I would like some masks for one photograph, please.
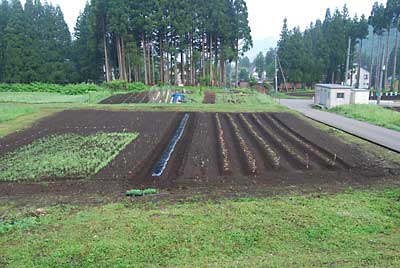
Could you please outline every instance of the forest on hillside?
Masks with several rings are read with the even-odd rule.
[[[148,84],[176,84],[180,83],[189,85],[202,84],[223,86],[233,77],[238,80],[238,70],[229,70],[232,63],[237,63],[240,56],[251,48],[252,44],[251,32],[248,20],[248,12],[245,0],[153,0],[139,1],[117,0],[90,0],[77,19],[74,33],[70,34],[61,9],[39,0],[27,0],[24,6],[17,0],[2,0],[0,7],[0,82],[17,83],[46,82],[50,83],[107,82],[117,79]],[[232,71],[232,75],[227,76],[227,70]]]
[[[369,17],[363,15],[351,17],[346,6],[341,10],[336,9],[333,13],[328,8],[324,21],[318,20],[302,32],[298,27],[289,30],[285,19],[277,49],[277,53],[284,73],[288,81],[304,84],[310,86],[317,82],[338,83],[345,81],[346,71],[354,68],[355,75],[359,77],[360,67],[364,68],[370,72],[370,87],[375,89],[380,87],[394,89],[395,82],[398,77],[400,67],[398,57],[399,50],[398,39],[400,16],[400,0],[388,0],[386,5],[375,3]],[[396,79],[388,79],[392,76]],[[383,69],[383,75],[380,74]],[[350,57],[347,59],[348,53]]]

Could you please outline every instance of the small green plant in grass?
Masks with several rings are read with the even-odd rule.
[[[153,195],[158,193],[158,190],[154,189],[147,189],[143,190],[137,189],[131,189],[133,190],[128,190],[126,193],[127,196],[136,197],[149,195]]]
[[[93,135],[84,136],[76,134],[68,134],[51,136],[37,140],[30,144],[22,147],[0,158],[0,181],[22,181],[20,180],[32,181],[44,179],[65,178],[86,178],[95,174],[103,168],[118,155],[121,150],[122,150],[138,136],[136,133],[98,133]]]

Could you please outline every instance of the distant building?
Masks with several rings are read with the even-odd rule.
[[[360,70],[360,83],[359,88],[362,89],[368,89],[369,87],[370,78],[370,74],[366,69],[362,68]],[[358,78],[358,67],[357,67],[352,70],[349,71],[347,75],[347,79],[346,84],[354,88],[356,87]]]
[[[369,90],[365,89],[355,89],[351,87],[347,86],[331,84],[317,84],[315,87],[315,91],[314,104],[329,109],[342,105],[357,104],[369,104]]]

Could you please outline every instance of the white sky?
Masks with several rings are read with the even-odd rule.
[[[346,2],[351,15],[357,13],[360,17],[362,13],[369,16],[373,3],[378,0],[287,0],[279,0],[275,1],[267,0],[247,0],[247,4],[249,9],[249,15],[253,38],[254,40],[272,37],[278,40],[282,26],[284,17],[288,17],[289,29],[299,25],[303,29],[311,22],[319,18],[323,20],[325,12],[328,7],[333,10],[338,6],[340,10]],[[64,13],[67,22],[72,32],[75,25],[77,16],[84,7],[87,0],[47,0],[55,5],[60,5]],[[377,2],[385,2],[381,0]]]

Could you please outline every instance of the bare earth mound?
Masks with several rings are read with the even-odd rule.
[[[103,195],[114,199],[121,197],[126,190],[134,188],[155,188],[172,195],[178,195],[183,192],[192,193],[235,192],[239,193],[266,192],[273,188],[286,188],[292,186],[307,186],[330,185],[333,189],[343,184],[369,184],[382,178],[400,174],[397,169],[385,169],[377,162],[368,158],[357,146],[350,146],[310,125],[306,122],[288,113],[227,114],[223,113],[191,113],[182,137],[176,147],[162,176],[153,178],[152,173],[165,149],[176,131],[184,114],[180,113],[85,111],[65,111],[41,121],[31,128],[0,139],[0,157],[35,140],[52,135],[68,133],[89,134],[100,132],[139,132],[139,137],[125,148],[111,163],[92,178],[82,179],[63,179],[34,183],[22,182],[18,183],[4,182],[0,183],[0,196],[4,199],[30,199],[62,195],[74,200],[79,200],[84,196]]]
[[[216,102],[216,94],[217,93],[213,92],[206,91],[205,94],[203,101],[203,104],[215,104]]]

